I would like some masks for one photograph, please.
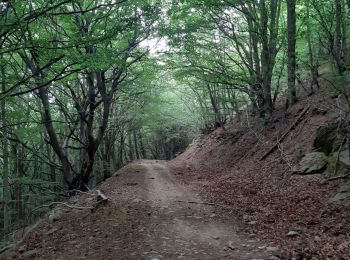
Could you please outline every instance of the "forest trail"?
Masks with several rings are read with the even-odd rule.
[[[26,249],[21,254],[17,251],[0,257],[2,259],[89,259],[93,260],[104,259],[146,259],[150,260],[177,259],[203,260],[208,259],[275,259],[270,253],[278,253],[265,250],[267,245],[262,245],[259,241],[243,232],[238,223],[231,215],[213,214],[214,206],[205,204],[197,194],[189,187],[182,184],[166,162],[160,161],[142,161],[135,162],[123,168],[99,187],[106,194],[110,201],[105,205],[100,207],[94,212],[87,210],[62,209],[63,215],[60,219],[51,224],[46,218],[27,237],[21,247]],[[68,202],[75,206],[90,206],[93,201],[84,195]]]
[[[145,167],[144,176],[146,179],[147,188],[146,196],[153,210],[152,216],[147,227],[149,235],[147,243],[158,252],[156,253],[149,252],[145,259],[214,259],[251,259],[258,258],[262,256],[261,250],[259,250],[255,240],[244,237],[238,233],[238,227],[233,225],[226,220],[213,214],[212,210],[212,206],[204,204],[200,197],[179,182],[173,175],[166,162],[142,161],[141,165]]]

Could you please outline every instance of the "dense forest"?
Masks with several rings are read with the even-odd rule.
[[[346,125],[350,123],[350,93],[348,89],[350,58],[349,28],[350,16],[350,1],[340,0],[248,0],[177,0],[1,0],[0,5],[0,81],[1,149],[1,231],[3,235],[33,222],[47,210],[43,205],[68,197],[78,190],[85,191],[110,177],[114,172],[135,159],[172,159],[184,150],[199,133],[209,133],[219,127],[225,128],[225,123],[231,116],[240,119],[249,115],[263,126],[269,121],[278,101],[286,96],[285,110],[297,103],[299,91],[311,95],[320,88],[320,82],[326,82],[336,95],[342,95],[349,107],[340,113]]]

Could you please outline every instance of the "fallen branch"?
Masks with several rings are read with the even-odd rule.
[[[97,190],[96,192],[97,194],[97,201],[107,201],[108,199],[102,192],[101,190]]]
[[[101,190],[96,190],[97,196],[97,203],[93,206],[95,207],[91,208],[91,212],[95,212],[100,205],[105,204],[109,201],[107,197],[103,194]]]
[[[4,252],[9,250],[10,249],[11,249],[16,245],[12,244],[7,246],[6,246],[1,249],[0,250],[0,254],[4,253]]]
[[[337,174],[338,170],[338,165],[339,163],[341,150],[343,146],[343,144],[346,138],[346,136],[345,136],[342,141],[337,153],[336,161],[334,170],[333,175],[334,177]]]
[[[323,185],[326,184],[331,181],[339,179],[344,179],[350,177],[350,174],[347,174],[345,175],[332,177],[324,180],[320,183]]]
[[[91,192],[86,192],[79,190],[68,190],[70,191],[66,191],[66,193],[71,194],[77,193],[86,195],[90,196],[94,196],[97,195]]]
[[[297,118],[284,134],[283,134],[281,138],[277,139],[280,140],[266,153],[265,154],[260,160],[261,161],[265,159],[272,153],[277,149],[281,141],[282,143],[283,141],[294,128],[299,124],[302,117],[307,113],[310,108],[310,106],[307,106],[299,115]]]
[[[177,200],[176,202],[182,203],[195,204],[203,205],[216,206],[224,207],[228,207],[229,205],[218,204],[214,203],[202,202],[191,201],[187,201]]]
[[[283,162],[285,162],[287,166],[288,166],[290,171],[294,170],[293,169],[293,166],[290,161],[289,161],[284,153],[283,145],[281,144],[279,140],[278,141],[278,147],[277,145],[279,152],[280,150],[280,156]]]
[[[49,204],[45,204],[38,207],[32,210],[32,212],[40,208],[47,207],[49,208],[55,205],[59,205],[67,207],[71,209],[85,210],[86,209],[93,209],[93,207],[83,207],[75,206],[62,202],[53,202]]]

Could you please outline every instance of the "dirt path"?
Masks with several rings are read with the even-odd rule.
[[[175,175],[171,172],[167,163],[159,161],[137,161],[125,167],[99,187],[108,197],[110,201],[107,205],[99,208],[94,212],[87,210],[62,210],[62,218],[51,224],[46,218],[25,240],[23,252],[13,252],[4,256],[0,255],[0,259],[86,259],[97,260],[101,259],[122,260],[130,259],[137,260],[187,259],[191,260],[248,259],[275,259],[262,243],[253,237],[251,238],[242,232],[234,219],[230,216],[217,215],[213,213],[213,206],[203,204],[198,195],[187,187],[181,184]],[[90,206],[93,200],[85,195],[70,202],[77,206]],[[188,203],[197,202],[198,204]]]
[[[260,249],[256,240],[247,238],[239,234],[238,227],[236,227],[223,218],[216,215],[212,212],[212,206],[203,204],[202,200],[194,193],[180,183],[170,171],[166,162],[143,161],[138,164],[146,169],[142,172],[145,182],[145,191],[143,199],[139,204],[146,203],[151,206],[150,216],[148,224],[144,226],[143,235],[147,248],[142,248],[144,259],[258,259],[266,258],[265,251]],[[196,204],[186,202],[197,202]]]

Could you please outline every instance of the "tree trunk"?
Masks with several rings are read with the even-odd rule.
[[[138,133],[138,137],[140,145],[141,155],[142,155],[142,159],[146,159],[147,156],[146,153],[142,137],[141,132],[141,130],[139,130]]]
[[[307,36],[308,51],[309,57],[309,65],[311,76],[311,82],[310,86],[311,94],[315,93],[314,92],[313,87],[315,83],[318,89],[319,88],[320,88],[318,80],[318,68],[314,62],[314,55],[312,45],[311,33],[310,16],[310,0],[307,0],[306,12],[306,16]]]
[[[71,170],[71,166],[67,156],[64,152],[60,144],[59,143],[52,121],[52,117],[51,117],[47,86],[39,89],[39,98],[41,99],[43,107],[42,118],[44,124],[50,139],[50,144],[55,152],[58,156],[61,162],[61,168],[62,174],[66,184],[68,184],[68,186],[72,186],[71,185],[73,181],[73,178]],[[74,187],[69,187],[69,188],[73,188]],[[76,188],[75,186],[74,189]]]
[[[128,142],[129,150],[128,148],[129,161],[133,161],[135,159],[134,154],[134,150],[132,138],[130,130],[128,133]]]
[[[124,131],[122,131],[124,130],[120,131],[120,142],[118,158],[118,164],[117,168],[120,169],[124,164],[124,156],[125,146]]]
[[[342,0],[335,0],[335,12],[336,22],[335,26],[336,26],[335,40],[334,51],[335,59],[339,74],[341,74],[345,71],[344,68],[344,64],[342,56],[342,40],[343,38],[342,31],[343,15],[343,11]]]
[[[296,93],[296,83],[295,85],[296,77],[296,0],[287,0],[287,13],[288,35],[288,100],[289,106],[291,106],[295,104],[297,100]]]
[[[4,232],[6,235],[9,231],[10,221],[10,210],[9,205],[10,197],[9,174],[9,160],[8,135],[8,131],[6,113],[6,99],[2,97],[1,102],[1,110],[2,132],[3,136],[2,140],[3,164],[2,174],[3,190],[3,226]],[[2,80],[1,85],[2,92],[6,92],[5,72],[5,68],[3,65],[1,68],[1,76]]]
[[[136,158],[139,160],[140,159],[140,155],[138,145],[136,131],[135,129],[133,132],[133,135],[134,145]]]

